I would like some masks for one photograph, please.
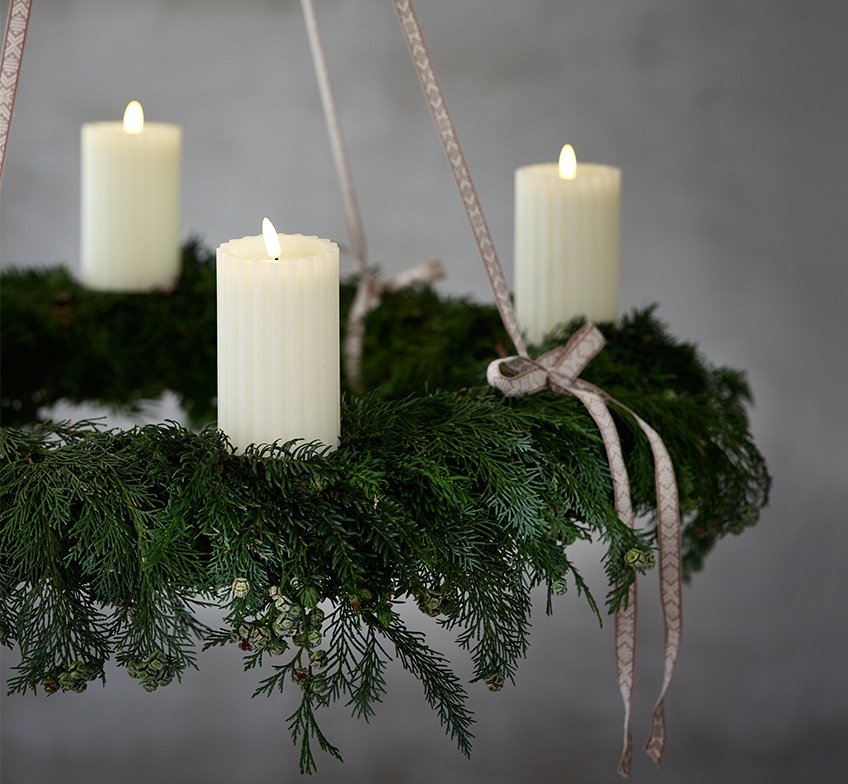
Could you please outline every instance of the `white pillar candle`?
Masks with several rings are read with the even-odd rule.
[[[530,343],[538,343],[555,327],[581,314],[591,321],[616,320],[619,307],[619,228],[621,171],[615,167],[577,162],[569,145],[565,147],[561,156],[561,166],[555,163],[524,166],[515,171],[515,252],[514,263],[516,316]]]
[[[271,228],[268,248],[263,236],[249,236],[222,244],[217,250],[217,312],[218,426],[240,451],[252,443],[261,444],[298,439],[337,447],[340,429],[339,250],[334,242],[312,236],[278,234]]]
[[[178,126],[161,123],[145,123],[140,105],[136,101],[129,104],[123,122],[98,122],[83,125],[81,133],[81,276],[83,284],[92,289],[114,291],[135,292],[174,288],[181,266],[180,224],[180,166],[182,129]]]

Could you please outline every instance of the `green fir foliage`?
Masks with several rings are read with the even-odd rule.
[[[548,392],[510,400],[485,386],[485,364],[511,350],[494,307],[440,297],[427,287],[392,295],[368,319],[363,372],[368,395],[343,395],[341,444],[336,451],[298,442],[254,446],[237,455],[224,434],[212,428],[215,375],[215,289],[213,256],[194,243],[186,247],[184,276],[174,293],[150,295],[97,294],[83,290],[62,269],[3,273],[2,408],[5,427],[0,428],[0,639],[22,655],[8,690],[83,691],[112,658],[151,692],[196,666],[196,643],[238,646],[248,669],[264,667],[256,694],[298,693],[288,729],[301,751],[301,771],[314,771],[313,746],[340,758],[318,724],[319,708],[343,699],[355,717],[369,719],[386,690],[386,663],[394,657],[422,683],[426,698],[461,751],[470,753],[472,716],[466,705],[467,692],[444,653],[432,649],[423,631],[409,627],[397,608],[408,601],[449,630],[473,663],[473,684],[496,690],[512,680],[528,645],[532,590],[546,587],[549,612],[569,584],[603,615],[567,554],[577,539],[604,543],[609,612],[621,603],[637,573],[650,567],[656,542],[653,462],[648,443],[628,414],[614,408],[642,528],[631,530],[616,516],[603,441],[580,402]],[[660,432],[675,464],[684,519],[684,573],[690,577],[720,538],[754,524],[767,500],[770,478],[748,428],[749,389],[741,372],[709,366],[692,346],[673,340],[650,308],[601,327],[609,343],[583,373]],[[178,393],[196,429],[170,422],[117,432],[86,422],[38,422],[39,407],[65,397],[130,408],[166,389]],[[225,629],[201,628],[194,609],[205,602],[226,606]],[[549,337],[534,353],[563,344],[578,322]],[[342,286],[344,308],[352,300],[353,284]]]
[[[215,415],[211,404],[216,384],[216,288],[214,255],[193,241],[184,247],[182,275],[173,293],[129,294],[94,292],[81,287],[63,267],[4,271],[0,279],[0,316],[3,322],[0,337],[0,422],[5,425],[25,424],[36,418],[39,407],[64,399],[76,402],[99,401],[108,406],[131,409],[169,389],[178,395],[191,422],[211,422]]]

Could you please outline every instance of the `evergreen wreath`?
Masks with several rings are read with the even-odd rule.
[[[400,617],[398,604],[409,600],[451,632],[473,662],[474,679],[497,691],[510,681],[527,649],[532,589],[547,588],[547,613],[570,585],[601,618],[601,609],[569,558],[569,546],[580,539],[604,542],[609,612],[620,606],[637,574],[652,568],[655,543],[653,462],[648,442],[627,413],[613,409],[622,439],[635,509],[649,521],[633,531],[615,514],[608,463],[598,430],[579,400],[550,393],[507,399],[485,385],[485,365],[510,345],[495,307],[440,297],[428,286],[389,295],[368,318],[362,378],[368,394],[343,394],[341,443],[336,451],[301,442],[255,445],[237,455],[225,435],[212,427],[216,376],[214,254],[192,241],[185,246],[183,278],[170,294],[130,295],[96,293],[80,288],[63,268],[5,272],[2,276],[2,418],[0,449],[0,642],[22,653],[8,691],[82,691],[93,679],[105,682],[104,663],[113,658],[148,691],[166,685],[196,663],[195,638],[210,646],[235,644],[244,652],[246,669],[273,664],[255,692],[270,695],[294,683],[300,698],[287,722],[305,773],[315,770],[312,744],[341,759],[318,725],[316,710],[344,697],[357,717],[370,717],[385,690],[385,664],[392,656],[421,681],[426,698],[461,751],[470,753],[473,717],[466,705],[467,692],[445,656]],[[636,412],[661,434],[675,465],[683,518],[683,567],[688,579],[720,538],[756,523],[772,482],[748,428],[750,393],[742,372],[710,366],[692,345],[675,341],[649,307],[601,327],[608,344],[582,375]],[[171,422],[118,431],[90,422],[39,422],[38,410],[62,398],[133,408],[166,389],[177,393],[194,429]],[[194,607],[206,603],[224,604],[226,629],[208,629],[195,618]],[[559,345],[581,324],[576,321],[550,335],[539,351]],[[342,285],[343,311],[350,306],[355,286]]]

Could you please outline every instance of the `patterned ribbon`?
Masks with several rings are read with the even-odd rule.
[[[359,273],[359,283],[348,317],[344,346],[344,362],[345,376],[352,387],[359,388],[365,333],[365,317],[381,304],[383,293],[399,291],[418,283],[431,283],[444,277],[444,269],[439,261],[434,260],[405,271],[388,280],[377,279],[368,267],[365,234],[331,83],[325,55],[312,0],[301,0],[314,68],[318,84],[335,167],[342,195],[351,251]]]
[[[488,368],[488,382],[508,395],[526,395],[547,388],[576,397],[584,404],[601,432],[612,474],[616,511],[631,528],[634,520],[629,483],[617,430],[607,405],[609,401],[632,415],[648,439],[655,459],[661,599],[665,628],[665,672],[660,694],[652,714],[652,727],[645,749],[655,763],[661,760],[665,742],[664,700],[679,651],[682,633],[680,520],[677,487],[670,457],[660,437],[636,414],[613,400],[600,389],[578,378],[581,371],[605,344],[602,334],[591,324],[576,333],[567,344],[534,360],[529,357],[514,311],[502,269],[424,40],[411,0],[393,0],[403,33],[458,188],[505,326],[519,356],[494,361]],[[632,757],[630,722],[635,671],[636,592],[634,582],[630,589],[627,605],[616,613],[615,653],[618,682],[625,708],[623,749],[618,772],[629,776]]]
[[[442,143],[456,183],[495,297],[498,309],[505,327],[516,349],[521,356],[528,356],[524,340],[513,309],[508,286],[485,218],[440,87],[411,0],[393,0],[396,12],[421,85]]]
[[[550,388],[558,393],[574,396],[584,404],[601,432],[613,481],[615,507],[620,517],[628,526],[633,527],[634,520],[629,481],[617,429],[606,403],[612,403],[631,414],[648,439],[654,456],[658,517],[658,539],[660,555],[660,586],[665,626],[665,675],[659,698],[653,712],[651,733],[645,749],[656,763],[661,759],[665,742],[664,699],[679,651],[682,633],[680,520],[677,488],[670,456],[658,434],[631,410],[611,398],[601,389],[579,378],[580,373],[605,344],[603,336],[593,324],[587,324],[571,337],[567,344],[535,359],[512,357],[493,361],[488,368],[487,377],[490,384],[508,396],[522,396]],[[632,741],[629,727],[635,672],[636,581],[630,587],[627,604],[616,613],[616,663],[619,685],[625,707],[624,743],[618,771],[623,775],[629,774],[632,757]]]
[[[31,4],[31,0],[12,0],[9,9],[0,64],[0,181],[3,175],[9,133],[16,95],[22,58],[27,34]]]

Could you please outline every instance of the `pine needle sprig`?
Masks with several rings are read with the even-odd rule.
[[[403,666],[421,681],[427,701],[436,711],[442,724],[463,754],[470,757],[473,738],[470,728],[474,723],[473,715],[467,706],[467,692],[456,674],[452,671],[446,658],[433,650],[426,644],[423,633],[410,630],[398,621],[394,621],[382,632],[394,645],[398,658]]]

